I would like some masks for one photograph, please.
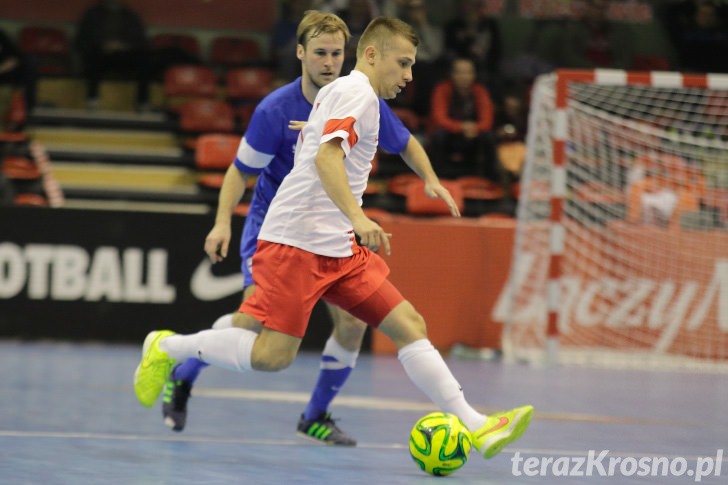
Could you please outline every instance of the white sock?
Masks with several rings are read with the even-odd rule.
[[[216,329],[224,329],[233,327],[233,314],[227,314],[218,318],[213,324],[211,328]]]
[[[441,356],[428,339],[420,339],[401,348],[398,353],[398,357],[407,374],[416,386],[422,391],[443,411],[458,416],[471,432],[485,425],[486,416],[478,412],[469,405],[465,399],[462,388],[452,374]]]
[[[336,363],[327,362],[327,368],[334,368],[330,366],[336,364],[336,368],[344,368],[349,367],[354,368],[360,351],[349,351],[339,344],[333,336],[330,336],[325,345],[322,355],[332,357],[336,359]],[[324,368],[324,362],[322,362],[320,367]]]
[[[258,334],[250,330],[239,328],[228,328],[226,329],[214,329],[206,330],[190,335],[174,335],[163,339],[160,343],[160,349],[168,353],[170,357],[178,361],[192,357],[197,358],[212,365],[242,372],[252,369],[251,360],[253,346]]]

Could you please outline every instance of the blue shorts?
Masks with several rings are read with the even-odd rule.
[[[241,270],[244,277],[243,288],[253,284],[252,269],[252,258],[256,251],[258,236],[266,214],[267,207],[263,210],[255,210],[252,204],[249,212],[246,217],[242,234],[240,246],[241,266]]]

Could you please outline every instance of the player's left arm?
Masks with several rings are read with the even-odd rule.
[[[429,158],[424,148],[416,138],[411,133],[405,149],[399,154],[405,162],[425,183],[425,191],[428,196],[433,198],[438,197],[442,199],[448,206],[452,216],[457,217],[461,216],[458,206],[447,189],[441,185],[440,181],[433,169]]]

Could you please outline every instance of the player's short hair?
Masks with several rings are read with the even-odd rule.
[[[392,38],[396,36],[402,37],[410,42],[416,47],[419,45],[419,39],[413,28],[405,22],[396,18],[390,17],[377,17],[370,22],[360,37],[357,47],[357,59],[363,54],[367,46],[372,45],[383,51],[388,47],[387,43]]]
[[[336,15],[331,13],[324,13],[314,10],[309,10],[304,13],[303,18],[299,24],[297,30],[297,42],[305,48],[309,40],[324,34],[335,34],[340,31],[344,36],[345,45],[349,40],[351,35],[348,27],[344,21]]]

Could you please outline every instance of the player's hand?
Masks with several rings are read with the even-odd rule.
[[[438,182],[425,184],[425,193],[431,198],[440,198],[446,203],[450,210],[451,215],[454,217],[460,217],[461,215],[460,211],[455,201],[447,189]]]
[[[207,236],[205,240],[204,249],[213,264],[222,261],[227,256],[229,244],[231,236],[230,224],[216,224]]]
[[[363,215],[362,217],[352,222],[354,231],[360,237],[360,244],[376,252],[381,246],[387,256],[391,254],[389,238],[393,237],[391,233],[387,233],[375,222]]]
[[[304,128],[307,123],[306,121],[302,121],[291,120],[289,123],[288,128],[295,131],[300,131]]]

